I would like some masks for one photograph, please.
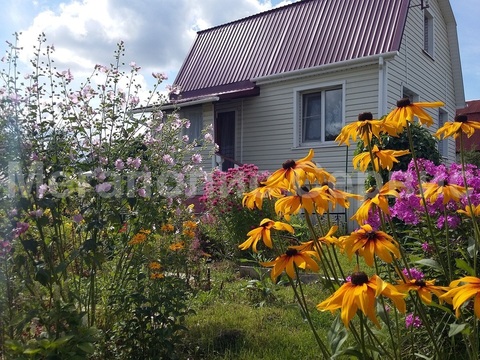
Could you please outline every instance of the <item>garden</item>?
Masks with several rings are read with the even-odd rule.
[[[153,72],[156,85],[146,100],[138,78],[139,64],[123,64],[124,44],[119,43],[111,65],[96,65],[89,77],[79,80],[67,69],[56,69],[54,49],[42,34],[37,41],[30,73],[22,74],[18,66],[21,50],[13,41],[2,59],[0,94],[0,185],[0,359],[479,359],[480,273],[478,267],[480,200],[480,169],[474,164],[475,156],[463,150],[463,138],[480,129],[480,124],[460,115],[432,133],[433,120],[425,109],[443,106],[443,102],[414,103],[402,98],[395,109],[378,120],[366,112],[343,128],[336,141],[339,145],[356,146],[353,167],[367,174],[365,194],[352,194],[337,188],[335,176],[314,162],[314,150],[306,151],[303,159],[288,159],[273,172],[264,172],[251,163],[224,171],[204,172],[201,162],[216,151],[211,127],[204,128],[201,139],[188,138],[189,121],[160,108],[166,100],[157,95],[166,75]],[[437,139],[458,138],[462,149],[458,163],[442,163],[437,150]],[[360,204],[352,218],[357,227],[351,232],[334,214],[349,209],[352,199]],[[205,210],[199,214],[186,200],[201,190]],[[249,268],[250,276],[242,276],[242,268]]]

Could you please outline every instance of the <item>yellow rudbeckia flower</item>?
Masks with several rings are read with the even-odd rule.
[[[465,206],[465,210],[461,209],[457,210],[457,212],[465,215],[469,217],[480,217],[480,204],[476,206],[472,205],[472,207],[471,207],[468,205]]]
[[[287,231],[292,234],[295,232],[292,226],[286,223],[275,221],[268,218],[266,218],[261,221],[260,226],[248,232],[247,235],[249,237],[246,241],[239,245],[240,250],[246,250],[252,246],[253,251],[257,253],[257,244],[259,240],[262,240],[265,245],[270,248],[273,248],[271,237],[271,229],[282,230]]]
[[[262,184],[260,186],[253,190],[247,193],[243,193],[242,205],[247,208],[253,210],[255,207],[262,210],[263,199],[268,198],[274,197],[278,198],[282,196],[281,188],[275,187],[269,187]]]
[[[377,187],[373,187],[367,190],[364,202],[362,204],[357,211],[351,218],[357,220],[358,224],[363,224],[367,220],[369,215],[369,211],[372,207],[377,206],[381,209],[384,214],[390,215],[390,211],[387,196],[399,197],[399,190],[404,188],[405,186],[402,182],[398,181],[390,181],[385,183],[379,191]]]
[[[359,137],[366,145],[369,144],[373,137],[380,139],[380,135],[383,129],[383,120],[374,120],[371,113],[367,112],[358,115],[358,121],[349,124],[343,127],[340,133],[335,140],[340,145],[345,144],[348,146],[350,146],[349,140],[356,142]]]
[[[282,164],[282,168],[277,170],[270,175],[264,183],[264,185],[269,186],[277,186],[279,183],[286,184],[288,190],[293,189],[298,186],[303,186],[304,182],[307,177],[307,173],[311,173],[316,174],[318,169],[312,161],[314,154],[313,149],[310,149],[309,154],[305,157],[301,159],[296,161],[292,160],[288,160]]]
[[[323,187],[316,187],[309,190],[308,188],[304,186],[300,189],[301,193],[288,196],[278,199],[275,203],[275,211],[280,216],[284,216],[288,220],[290,219],[290,215],[295,215],[303,208],[309,215],[315,212],[322,214],[328,209],[330,201],[334,199],[327,193],[323,191]]]
[[[398,291],[404,293],[408,293],[409,291],[413,291],[417,293],[422,301],[423,302],[428,305],[432,303],[432,294],[434,294],[439,298],[444,294],[447,288],[442,286],[435,286],[435,280],[409,279],[405,281],[400,281],[400,284],[395,286]]]
[[[296,278],[295,270],[295,266],[300,269],[304,270],[309,269],[315,272],[319,271],[319,265],[313,258],[318,256],[317,251],[299,251],[293,247],[289,247],[285,253],[277,257],[274,261],[261,263],[262,266],[269,267],[274,267],[271,271],[271,278],[274,282],[279,275],[285,270],[288,276],[292,279]]]
[[[397,133],[401,133],[406,126],[407,122],[413,123],[414,117],[418,118],[420,123],[429,126],[433,125],[433,118],[422,108],[431,108],[440,107],[446,105],[442,102],[419,102],[413,103],[407,98],[403,98],[397,102],[397,107],[392,111],[388,114],[385,120],[389,125],[397,129]]]
[[[381,259],[387,263],[391,263],[394,258],[399,259],[401,256],[398,243],[388,234],[382,231],[375,231],[369,224],[365,224],[348,236],[342,237],[342,244],[345,251],[349,258],[352,258],[353,254],[357,253],[365,259],[365,263],[369,266],[372,267],[374,263],[374,255],[377,255]]]
[[[374,158],[374,169],[377,173],[380,169],[380,168],[390,170],[392,169],[394,164],[399,162],[398,157],[408,154],[411,151],[407,150],[380,150],[376,144],[372,149],[372,154]],[[370,152],[366,151],[355,156],[352,161],[355,169],[359,168],[363,172],[367,171],[368,166],[371,162]]]
[[[391,299],[399,311],[406,312],[406,305],[404,299],[405,295],[399,292],[390,284],[384,281],[376,275],[369,278],[364,272],[357,272],[351,275],[351,280],[345,283],[328,298],[317,305],[317,309],[321,311],[329,311],[334,312],[338,309],[341,309],[341,318],[345,326],[349,328],[349,323],[353,318],[359,309],[375,324],[380,328],[380,324],[376,318],[375,307],[376,298],[381,295],[385,296]]]
[[[476,317],[480,319],[480,279],[476,277],[470,276],[466,276],[462,278],[454,281],[449,284],[450,290],[439,298],[443,299],[454,306],[453,307],[456,311],[456,317],[458,318],[460,315],[460,307],[470,299],[473,298],[474,302],[474,312]]]
[[[460,134],[464,133],[467,137],[471,137],[474,134],[475,130],[480,130],[480,122],[476,121],[468,121],[468,117],[465,115],[459,115],[455,117],[455,122],[446,122],[442,127],[438,129],[435,136],[441,140],[442,134],[444,139],[453,135],[453,138],[457,138]]]
[[[443,204],[447,203],[451,200],[458,202],[467,192],[465,187],[454,184],[449,184],[445,179],[444,181],[425,183],[421,184],[424,191],[424,197],[432,203],[434,203],[441,194],[443,195]]]

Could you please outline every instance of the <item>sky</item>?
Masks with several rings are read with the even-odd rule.
[[[1,57],[7,48],[5,41],[13,41],[13,32],[21,33],[20,46],[30,50],[41,32],[46,33],[47,43],[55,46],[55,57],[58,69],[70,69],[74,76],[80,77],[89,75],[96,64],[108,65],[114,61],[114,52],[117,48],[116,44],[120,41],[125,42],[126,51],[124,60],[126,64],[133,62],[142,67],[143,85],[148,88],[154,82],[151,73],[165,73],[168,77],[165,85],[171,84],[175,77],[195,39],[197,31],[221,24],[292,2],[287,0],[64,0],[0,0],[2,5],[0,16],[0,44]],[[456,19],[466,100],[480,99],[480,44],[477,37],[480,32],[480,11],[479,0],[450,0]]]

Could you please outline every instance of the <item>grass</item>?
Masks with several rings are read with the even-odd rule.
[[[224,262],[216,265],[212,268],[212,282],[210,291],[199,291],[192,299],[191,305],[195,312],[186,319],[186,325],[189,330],[184,345],[185,358],[193,360],[206,359],[216,360],[223,359],[273,359],[306,359],[319,358],[319,349],[307,321],[303,319],[301,312],[294,298],[292,288],[283,284],[275,284],[267,277],[257,280],[239,278],[235,265]],[[305,295],[308,300],[314,323],[324,340],[334,318],[329,312],[323,313],[316,310],[315,305],[328,296],[328,291],[323,290],[320,282],[304,285]]]

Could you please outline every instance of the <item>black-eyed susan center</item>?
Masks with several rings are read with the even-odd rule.
[[[426,282],[425,281],[421,279],[417,279],[416,281],[415,279],[415,285],[420,287],[424,287],[426,286]]]
[[[286,254],[288,257],[292,257],[298,254],[298,250],[293,248],[289,248],[286,252]]]
[[[285,161],[282,165],[283,169],[287,170],[290,169],[295,168],[296,163],[293,159]]]
[[[357,286],[360,286],[369,282],[369,280],[367,274],[364,272],[356,272],[351,275],[351,283]]]
[[[411,105],[410,99],[408,98],[404,98],[402,99],[397,101],[397,107],[401,108],[402,107],[406,107],[410,105]]]
[[[468,121],[468,117],[465,115],[457,115],[454,120],[455,122],[459,122],[464,123]]]
[[[373,120],[373,116],[372,113],[368,112],[365,112],[358,115],[358,120],[361,121],[369,120]]]

